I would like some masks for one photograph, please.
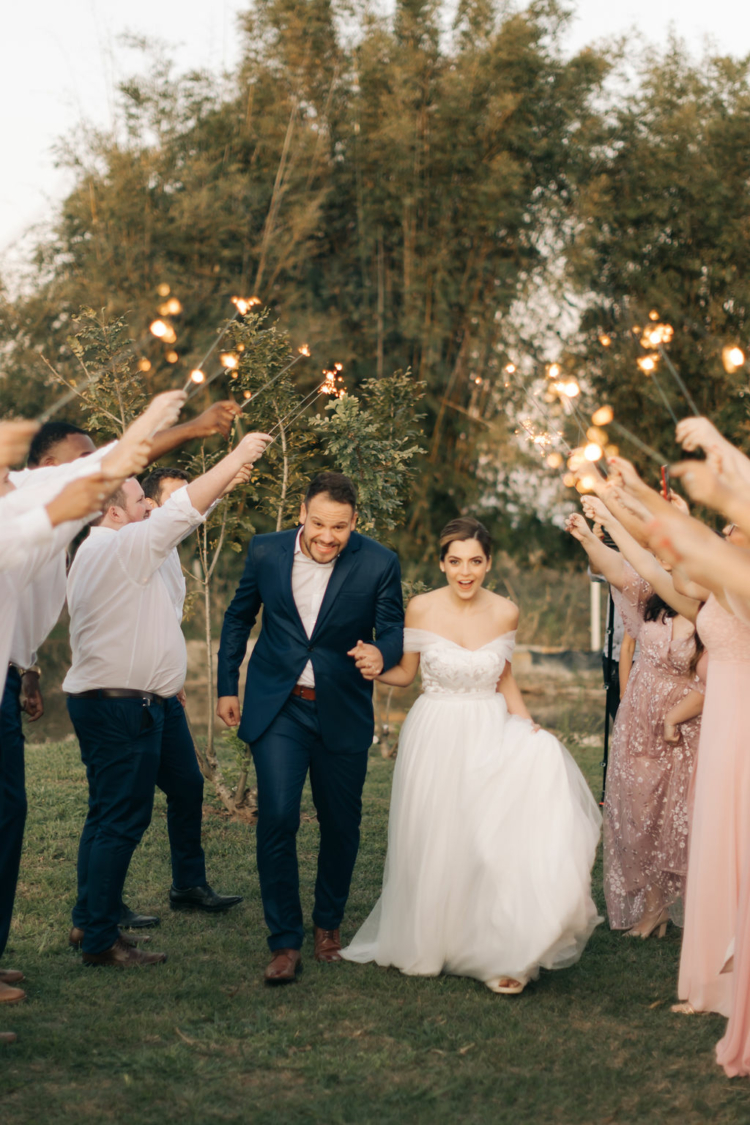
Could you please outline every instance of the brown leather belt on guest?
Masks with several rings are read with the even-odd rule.
[[[292,690],[291,694],[307,701],[315,701],[316,697],[315,689],[304,685],[296,684]]]
[[[156,704],[165,705],[166,698],[148,691],[132,689],[109,688],[111,689],[93,689],[78,693],[68,693],[70,698],[87,699],[139,699],[146,705]]]

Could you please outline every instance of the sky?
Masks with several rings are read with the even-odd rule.
[[[4,154],[4,171],[0,176],[0,271],[22,258],[34,228],[47,221],[71,184],[70,174],[54,167],[55,142],[85,120],[106,128],[113,120],[113,92],[118,82],[134,70],[134,55],[119,40],[123,33],[137,34],[168,43],[178,69],[203,68],[230,69],[238,59],[240,43],[236,28],[237,13],[248,7],[248,0],[126,0],[36,0],[34,4],[5,0],[0,6],[0,42],[4,46],[0,80],[0,149]],[[575,0],[576,16],[566,41],[572,52],[590,42],[636,28],[654,42],[664,41],[671,25],[698,54],[708,35],[721,53],[750,54],[750,4],[731,0],[622,0],[617,5],[605,0]]]

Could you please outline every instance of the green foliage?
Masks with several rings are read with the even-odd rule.
[[[108,320],[103,309],[97,315],[92,308],[85,307],[70,320],[77,330],[66,338],[67,347],[79,366],[76,376],[67,376],[53,369],[52,373],[58,381],[77,394],[80,408],[86,416],[88,428],[103,442],[120,437],[132,420],[144,409],[148,399],[142,373],[138,368],[135,348],[124,316]]]
[[[359,530],[377,537],[396,528],[402,522],[404,509],[417,470],[413,459],[426,451],[418,444],[423,432],[418,424],[425,415],[414,410],[425,395],[425,385],[413,378],[410,371],[397,372],[388,377],[367,380],[362,384],[360,396],[348,395],[328,403],[328,417],[315,417],[310,424],[323,445],[327,462],[352,478],[358,487]]]

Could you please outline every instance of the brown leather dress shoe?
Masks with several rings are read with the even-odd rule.
[[[111,948],[100,953],[94,954],[83,952],[82,959],[84,964],[122,968],[130,968],[166,962],[167,958],[166,953],[145,952],[136,948],[134,944],[119,938]]]
[[[8,1004],[12,1004],[20,1002],[26,999],[26,993],[20,989],[4,983],[0,981],[0,1003]]]
[[[118,930],[120,939],[127,944],[134,946],[140,943],[147,943],[151,941],[151,937],[147,935],[142,935],[124,934],[122,930]],[[80,949],[82,945],[85,931],[77,926],[70,929],[68,940],[70,946],[76,949]]]
[[[24,975],[20,970],[4,969],[0,969],[0,982],[7,984],[16,984],[24,980]]]
[[[299,950],[287,948],[274,951],[273,957],[265,969],[264,978],[266,983],[272,985],[283,984],[293,982],[301,966],[301,954]]]
[[[341,951],[340,931],[338,929],[332,930],[327,930],[314,926],[314,959],[319,962],[334,962],[342,960]]]
[[[0,1044],[11,1044],[17,1042],[17,1037],[16,1033],[12,1032],[0,1032]]]

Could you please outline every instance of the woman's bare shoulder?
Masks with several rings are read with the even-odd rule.
[[[513,601],[508,598],[490,591],[485,591],[488,600],[486,603],[488,611],[492,613],[494,619],[503,631],[511,631],[515,629],[519,620],[519,608]]]
[[[434,610],[442,599],[440,590],[434,590],[412,597],[406,607],[405,624],[411,627],[419,627]]]

